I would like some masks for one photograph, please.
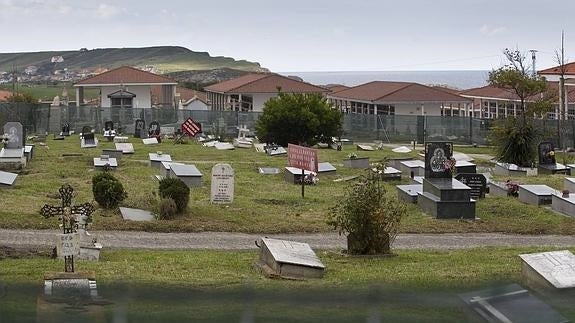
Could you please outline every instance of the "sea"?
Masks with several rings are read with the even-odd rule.
[[[374,81],[391,81],[414,82],[426,85],[440,85],[463,90],[487,85],[488,73],[490,72],[486,70],[458,70],[456,71],[350,71],[316,72],[279,72],[283,75],[300,77],[305,81],[314,84],[322,85],[335,84],[340,84],[348,86],[354,86]]]

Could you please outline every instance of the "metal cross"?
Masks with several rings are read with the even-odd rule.
[[[89,203],[85,203],[80,205],[72,205],[73,188],[68,184],[64,184],[59,190],[60,196],[62,200],[62,206],[59,207],[46,204],[40,210],[41,215],[46,218],[57,216],[61,217],[62,221],[63,234],[75,233],[79,226],[79,222],[84,229],[86,225],[91,222],[91,215],[95,209],[93,205]],[[65,264],[65,272],[74,272],[74,261],[73,256],[64,256]],[[77,219],[76,216],[80,216],[80,219]]]

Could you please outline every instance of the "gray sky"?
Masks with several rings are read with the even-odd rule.
[[[566,57],[575,62],[575,21],[572,14],[575,10],[575,0],[546,1],[524,0],[403,0],[397,1],[329,0],[220,0],[198,1],[173,0],[153,1],[125,0],[106,1],[92,0],[0,0],[0,27],[2,31],[0,52],[9,52],[116,47],[138,47],[164,45],[176,45],[218,56],[226,56],[258,62],[274,71],[443,70],[487,70],[500,66],[503,61],[501,51],[506,47],[539,50],[537,68],[554,66],[554,51],[560,47],[560,35],[563,28],[566,32]]]

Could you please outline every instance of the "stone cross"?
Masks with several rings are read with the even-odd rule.
[[[41,215],[46,218],[58,216],[62,219],[62,223],[63,233],[66,234],[76,233],[78,228],[86,229],[87,224],[91,223],[91,215],[95,209],[93,205],[89,203],[85,203],[80,205],[72,205],[73,188],[68,184],[64,184],[59,190],[62,201],[62,206],[54,206],[46,204],[40,210]],[[64,256],[65,264],[65,272],[74,272],[74,262],[73,255]]]

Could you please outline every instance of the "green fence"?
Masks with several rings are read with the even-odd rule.
[[[0,104],[0,125],[8,121],[18,121],[22,123],[28,134],[37,133],[58,133],[64,123],[70,123],[71,129],[78,132],[85,126],[103,130],[104,122],[111,120],[123,134],[133,134],[135,119],[144,119],[147,125],[156,120],[163,126],[178,126],[189,117],[202,124],[204,132],[232,136],[237,136],[237,126],[245,125],[252,130],[261,113],[255,112],[215,111],[196,111],[161,109],[105,108],[95,106],[69,107],[53,107],[41,104]],[[357,141],[407,142],[416,141],[444,140],[462,144],[487,144],[487,136],[492,125],[493,120],[475,119],[464,117],[377,115],[343,114],[344,137]],[[550,140],[558,144],[559,132],[565,138],[566,146],[574,147],[575,120],[565,121],[560,132],[557,120],[536,120],[536,124],[541,133],[541,139]]]

